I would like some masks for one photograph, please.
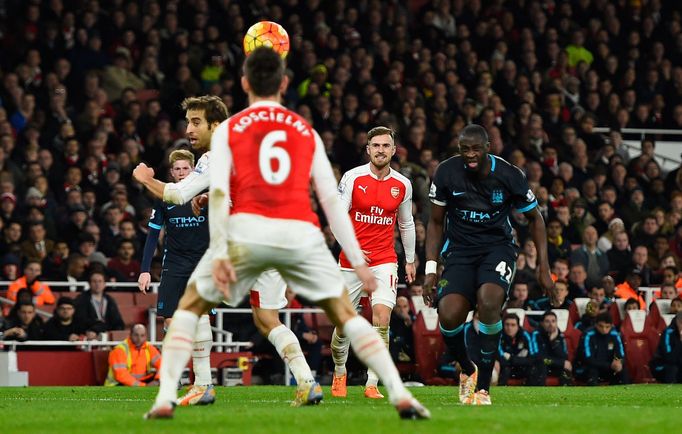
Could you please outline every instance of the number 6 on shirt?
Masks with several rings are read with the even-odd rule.
[[[261,174],[266,183],[273,185],[279,185],[286,181],[291,171],[291,160],[289,155],[285,149],[274,145],[279,142],[286,142],[287,138],[286,132],[282,130],[275,130],[265,135],[262,140],[259,151],[259,166]],[[278,161],[278,167],[276,171],[273,171],[271,161],[273,159]]]

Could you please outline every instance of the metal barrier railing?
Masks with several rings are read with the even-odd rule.
[[[640,141],[649,136],[682,136],[682,130],[678,129],[653,129],[631,128],[623,128],[618,131],[623,135],[638,135]],[[670,163],[670,167],[679,166],[682,161],[678,158],[674,158],[660,153],[655,153],[655,158],[664,166],[668,163]],[[626,140],[624,136],[623,141],[625,146],[636,153],[642,150],[639,143],[631,143],[631,140]],[[597,127],[593,128],[593,133],[607,134],[613,129],[608,127]],[[682,144],[679,140],[669,141],[659,139],[656,143],[663,142],[674,144],[680,144],[682,149]]]

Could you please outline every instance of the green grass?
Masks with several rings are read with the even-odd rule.
[[[142,415],[151,405],[156,389],[85,387],[54,387],[0,388],[1,433],[141,433],[150,434],[173,433],[292,433],[348,434],[459,433],[475,434],[504,433],[560,433],[583,434],[673,433],[679,432],[682,407],[682,386],[637,385],[633,386],[586,388],[492,388],[493,407],[467,407],[456,404],[455,389],[451,387],[428,387],[412,389],[413,393],[431,410],[433,419],[429,421],[402,421],[385,399],[380,402],[365,400],[360,387],[350,387],[348,400],[331,399],[329,389],[325,387],[325,401],[318,407],[289,408],[294,391],[292,387],[267,386],[218,388],[218,401],[213,406],[176,409],[175,420],[143,421]]]

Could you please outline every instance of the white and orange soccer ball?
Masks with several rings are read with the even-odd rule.
[[[262,46],[266,46],[271,48],[278,53],[283,58],[287,57],[290,47],[290,42],[289,37],[286,31],[280,24],[270,21],[262,21],[252,25],[247,31],[243,41],[243,47],[244,51],[247,56],[255,49]]]

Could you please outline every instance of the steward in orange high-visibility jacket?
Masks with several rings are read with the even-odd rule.
[[[146,386],[150,382],[158,380],[159,376],[161,361],[161,355],[155,347],[147,342],[146,327],[141,324],[135,324],[131,330],[130,336],[114,348],[109,355],[109,368],[108,375],[104,384],[106,386],[124,385],[127,386]]]

